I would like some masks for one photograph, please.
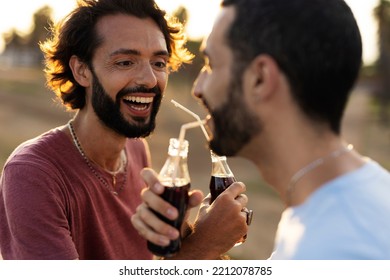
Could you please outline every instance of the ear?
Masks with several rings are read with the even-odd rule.
[[[251,63],[248,70],[248,78],[250,90],[254,103],[271,97],[278,87],[278,83],[280,74],[280,70],[276,62],[272,57],[268,55],[263,54],[257,56]]]
[[[73,75],[75,79],[81,86],[86,87],[90,86],[90,73],[88,65],[80,60],[77,56],[74,55],[70,58],[69,65],[72,71]]]

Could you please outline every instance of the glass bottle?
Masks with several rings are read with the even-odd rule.
[[[210,151],[212,164],[211,167],[211,177],[209,186],[211,197],[210,204],[224,191],[233,183],[237,181],[236,180],[233,173],[228,165],[226,156],[220,156],[216,155],[213,151]],[[238,246],[245,242],[247,235],[245,235],[236,242],[235,246]]]
[[[225,156],[220,156],[216,155],[213,151],[210,151],[211,157],[211,177],[209,186],[211,197],[211,204],[217,197],[220,194],[234,182],[236,181],[234,176],[227,163],[227,160]]]
[[[189,144],[187,140],[183,140],[180,146],[179,139],[171,138],[169,143],[168,156],[159,174],[159,178],[162,185],[165,186],[165,190],[161,196],[172,205],[178,209],[179,214],[177,220],[171,220],[154,211],[155,214],[163,221],[173,226],[181,232],[181,228],[188,206],[189,197],[188,192],[190,188],[190,179],[187,162],[188,150]],[[181,236],[177,240],[172,240],[168,246],[161,246],[148,242],[148,249],[154,254],[158,256],[167,257],[172,256],[179,251],[181,244]]]

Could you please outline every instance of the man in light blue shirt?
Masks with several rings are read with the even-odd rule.
[[[288,208],[284,211],[277,231],[275,252],[271,255],[271,259],[390,259],[390,244],[389,239],[390,225],[389,221],[390,205],[389,201],[390,193],[390,181],[388,172],[379,166],[376,162],[369,161],[358,169],[336,178],[324,184],[310,195],[303,204]]]
[[[220,14],[203,46],[205,64],[195,83],[193,93],[204,104],[210,115],[206,121],[212,135],[209,146],[216,154],[243,157],[253,162],[266,182],[277,191],[287,206],[282,216],[275,240],[275,247],[271,259],[390,259],[390,175],[388,171],[359,154],[341,135],[342,117],[349,97],[359,73],[362,57],[362,46],[360,33],[352,11],[343,0],[223,0]],[[150,189],[144,192],[144,203],[133,220],[136,228],[148,239],[156,239],[166,236],[167,226],[158,224],[155,219],[141,219],[149,216],[149,207],[164,214],[169,207],[156,195],[161,192],[156,178],[145,172]]]

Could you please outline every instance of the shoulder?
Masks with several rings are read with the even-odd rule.
[[[10,156],[5,165],[1,175],[0,188],[3,192],[3,196],[7,196],[8,201],[11,203],[11,198],[14,203],[26,203],[32,201],[37,201],[58,192],[56,187],[60,176],[61,170],[59,166],[59,161],[64,157],[62,153],[64,149],[62,142],[66,137],[64,133],[58,129],[53,129],[33,139],[27,141],[18,146]]]
[[[345,176],[341,177],[342,179],[347,180],[349,179],[354,180],[370,180],[373,178],[390,180],[390,174],[388,170],[387,170],[377,162],[369,158],[365,158],[365,163],[361,167],[354,171],[346,174]]]
[[[150,166],[151,159],[150,158],[150,153],[149,146],[146,140],[142,138],[131,138],[133,139],[128,139],[126,145],[126,151],[128,155],[128,158],[132,158],[139,162],[141,162],[144,167]]]
[[[148,144],[146,140],[142,138],[136,138],[132,139],[128,139],[126,145],[126,149],[128,154],[143,156],[147,155],[149,152],[149,148]]]
[[[388,238],[390,234],[390,222],[388,218],[390,214],[390,177],[388,172],[375,162],[369,161],[355,171],[346,174],[326,184],[315,192],[303,205],[286,211],[282,217],[280,227],[284,230],[282,234],[283,241],[296,248],[296,258],[349,259],[389,258],[390,242]]]
[[[43,166],[42,170],[46,170],[48,166],[55,164],[61,156],[71,147],[70,142],[63,131],[59,128],[55,128],[20,144],[11,154],[8,158],[4,166],[4,170],[15,169],[19,172],[23,172],[23,170],[32,169],[36,170]]]
[[[52,147],[55,148],[63,144],[67,140],[66,136],[60,128],[55,128],[44,133],[32,139],[26,141],[22,143],[14,150],[10,156],[10,159],[14,159],[15,157],[29,155],[35,155],[41,152],[49,152],[45,149]]]

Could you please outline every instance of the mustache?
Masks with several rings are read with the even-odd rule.
[[[143,86],[137,86],[135,87],[131,87],[125,88],[119,91],[117,95],[117,98],[120,99],[126,95],[128,94],[135,93],[140,93],[138,92],[145,93],[154,93],[157,95],[161,95],[162,93],[161,89],[157,86],[150,88]]]
[[[211,113],[211,111],[210,107],[208,103],[205,99],[201,98],[200,100],[200,104],[201,102],[203,106]]]

